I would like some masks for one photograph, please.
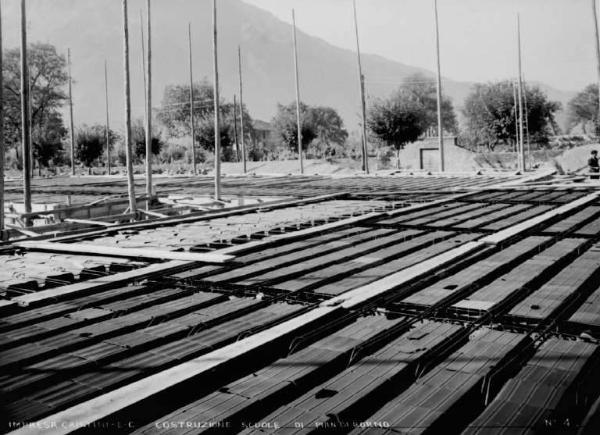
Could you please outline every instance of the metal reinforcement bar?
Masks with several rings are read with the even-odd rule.
[[[125,408],[141,402],[174,386],[215,370],[234,359],[240,358],[274,341],[290,335],[335,313],[343,314],[347,310],[360,308],[393,290],[427,276],[443,267],[492,245],[496,245],[513,238],[563,214],[574,210],[596,199],[600,192],[587,196],[520,224],[475,242],[469,242],[406,269],[322,303],[316,308],[297,317],[197,358],[135,382],[42,419],[30,426],[21,428],[13,433],[20,434],[36,433],[37,427],[50,427],[47,433],[56,434],[69,432],[59,423],[63,422],[76,421],[81,424],[89,424],[107,417]],[[318,232],[319,228],[312,228],[311,233]],[[246,244],[236,248],[246,248]],[[54,426],[49,424],[54,421]],[[342,221],[335,223],[340,225]]]

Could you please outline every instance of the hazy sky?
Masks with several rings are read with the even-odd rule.
[[[505,78],[516,75],[516,16],[520,12],[521,20],[524,76],[529,80],[539,80],[559,89],[578,90],[596,79],[596,71],[591,0],[438,0],[443,74],[456,80],[485,81]],[[357,0],[362,50],[415,66],[431,69],[435,67],[434,42],[433,0]],[[291,23],[291,9],[295,8],[298,27],[335,45],[354,49],[355,45],[353,29],[352,0],[243,0],[272,12],[281,19]]]

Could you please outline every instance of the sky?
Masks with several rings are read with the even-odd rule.
[[[442,70],[443,75],[461,81],[490,81],[517,76],[517,12],[521,21],[523,73],[527,80],[540,81],[562,90],[577,91],[596,79],[596,68],[592,12],[590,0],[438,0]],[[410,65],[435,70],[435,44],[433,0],[357,0],[357,5],[361,50]],[[291,8],[295,9],[297,26],[304,31],[343,48],[355,49],[352,7],[352,0],[243,0],[269,11],[286,22],[291,22]]]

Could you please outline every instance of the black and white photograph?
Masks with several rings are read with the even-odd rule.
[[[596,435],[600,429],[600,0],[0,0],[0,434],[247,435]]]

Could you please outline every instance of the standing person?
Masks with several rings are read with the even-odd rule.
[[[590,174],[591,173],[600,173],[600,167],[598,157],[598,153],[596,150],[592,150],[594,151],[591,151],[591,156],[588,160],[588,165]],[[600,179],[600,175],[590,175],[590,179],[594,179],[596,180]]]

